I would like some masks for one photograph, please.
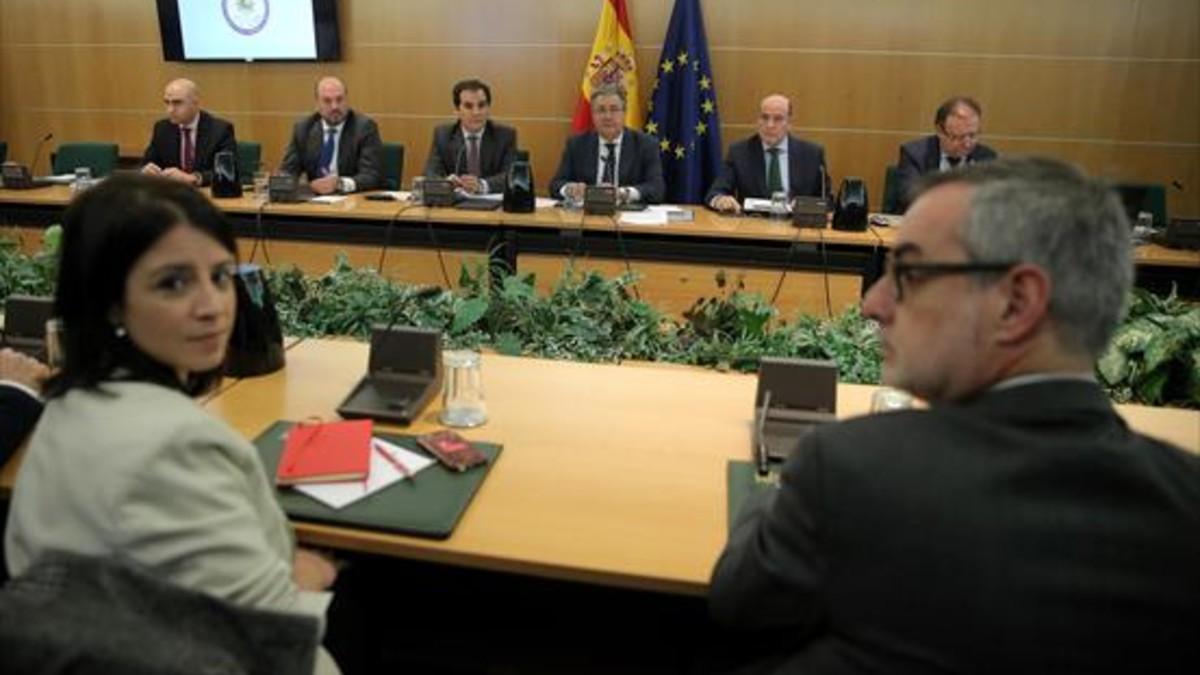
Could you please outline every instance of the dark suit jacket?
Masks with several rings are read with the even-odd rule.
[[[381,153],[382,142],[376,123],[368,117],[350,109],[346,117],[339,142],[337,163],[339,176],[354,179],[358,191],[377,189],[382,182]],[[314,113],[296,123],[281,166],[283,172],[295,175],[305,174],[310,180],[321,177],[317,167],[324,138],[320,115]]]
[[[211,115],[201,109],[197,126],[195,142],[195,162],[193,170],[201,174],[203,186],[211,183],[215,156],[217,152],[226,151],[234,153],[235,160],[237,149],[234,128],[232,123]],[[154,163],[162,168],[181,168],[181,141],[179,127],[166,118],[155,122],[151,140],[144,153],[142,164]]]
[[[748,138],[731,144],[719,175],[714,181],[705,198],[705,203],[709,204],[717,195],[732,195],[740,202],[747,197],[760,198],[770,198],[766,177],[766,161],[761,139],[756,134]],[[822,196],[822,167],[826,166],[823,147],[789,135],[788,149],[789,192],[791,196]],[[828,192],[828,179],[826,170],[826,195]]]
[[[480,161],[481,177],[487,182],[489,191],[495,193],[504,191],[508,167],[515,158],[517,147],[517,134],[515,129],[489,120],[486,124],[480,144]],[[424,172],[427,177],[443,178],[449,175],[465,173],[467,169],[466,142],[459,122],[436,126]]]
[[[18,388],[0,384],[0,466],[2,466],[15,451],[26,439],[40,417],[43,405],[40,401]]]
[[[622,137],[618,171],[618,184],[623,187],[632,187],[638,190],[643,202],[652,204],[661,202],[665,192],[661,161],[657,142],[651,137],[638,131],[626,128]],[[598,132],[591,131],[571,137],[565,146],[557,171],[550,184],[551,197],[560,197],[562,186],[572,182],[580,182],[592,185],[596,183],[599,158]]]
[[[897,167],[900,184],[900,212],[904,211],[910,202],[910,192],[916,179],[922,175],[939,170],[941,153],[938,135],[931,135],[901,144]],[[967,158],[968,163],[987,161],[995,159],[998,153],[984,144],[978,144]]]
[[[779,650],[787,673],[940,672],[973,673],[1178,672],[1182,664],[1200,663],[1200,457],[1129,431],[1098,385],[1058,380],[987,393],[973,401],[929,410],[885,413],[822,427],[807,436],[783,469],[781,488],[757,495],[741,513],[710,581],[710,610],[720,623],[747,629],[782,628],[791,643]]]

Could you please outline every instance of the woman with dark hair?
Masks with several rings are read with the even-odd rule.
[[[114,176],[83,194],[66,210],[55,304],[62,325],[63,367],[46,382],[44,414],[32,437],[12,498],[6,543],[10,573],[17,577],[48,550],[129,558],[174,583],[250,607],[322,616],[336,574],[332,565],[318,554],[294,549],[290,531],[253,446],[222,422],[202,410],[191,398],[212,388],[218,381],[235,315],[236,244],[230,225],[206,197],[191,188],[165,179],[136,176]],[[319,649],[318,671],[337,672],[331,658]]]

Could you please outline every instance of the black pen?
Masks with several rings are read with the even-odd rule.
[[[768,475],[770,471],[770,460],[764,435],[765,423],[771,399],[771,390],[767,389],[764,393],[762,408],[757,421],[755,452],[755,459],[758,475],[764,477]]]

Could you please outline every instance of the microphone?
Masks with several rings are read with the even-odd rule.
[[[828,210],[828,180],[824,163],[819,165],[821,184],[821,199],[826,202],[827,208]]]
[[[754,458],[758,475],[765,478],[770,472],[770,458],[764,434],[767,415],[770,405],[772,394],[771,389],[765,389],[761,411],[756,421],[755,446]]]
[[[460,167],[463,161],[465,155],[466,145],[465,135],[460,138],[459,148],[456,155],[453,174],[457,177],[460,173]]]
[[[36,176],[36,165],[39,158],[41,150],[45,143],[52,139],[54,135],[53,132],[48,132],[39,140],[35,150],[31,164],[30,173],[31,177]]]

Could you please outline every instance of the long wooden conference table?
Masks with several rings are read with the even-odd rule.
[[[296,522],[298,537],[309,544],[588,583],[693,595],[705,593],[710,570],[727,538],[726,465],[729,459],[749,459],[755,376],[656,364],[588,364],[485,354],[482,371],[490,419],[483,427],[463,432],[468,438],[503,443],[504,450],[449,540],[440,541],[341,527]],[[238,382],[209,400],[205,406],[250,439],[279,419],[336,418],[334,410],[366,369],[368,345],[350,341],[306,340],[287,351],[287,368],[274,374]],[[1200,453],[1200,412],[1139,406],[1117,406],[1134,428]],[[838,391],[837,416],[844,418],[866,413],[874,386],[841,384]],[[405,433],[423,433],[437,428],[438,400]]]
[[[347,527],[295,522],[298,539],[310,545],[585,583],[686,595],[704,595],[712,567],[727,535],[726,463],[731,459],[749,459],[755,376],[682,366],[638,363],[590,364],[484,354],[482,373],[490,419],[483,427],[463,432],[468,438],[502,443],[505,449],[449,539],[440,541]],[[287,368],[267,376],[227,382],[203,404],[250,440],[279,419],[336,418],[335,408],[366,369],[368,344],[341,340],[302,340],[287,351]],[[1200,411],[1123,405],[1117,408],[1135,429],[1200,453]],[[838,389],[837,416],[845,418],[866,413],[874,386],[841,384]],[[411,427],[381,427],[405,433],[422,433],[438,428],[439,401],[435,401]],[[0,470],[0,496],[9,491],[19,475],[20,455]]]
[[[640,295],[668,314],[679,315],[698,299],[738,286],[772,298],[783,317],[793,317],[797,311],[820,315],[852,306],[880,273],[883,256],[895,236],[895,228],[873,226],[862,232],[792,228],[787,222],[754,217],[722,215],[700,207],[691,207],[692,221],[658,225],[621,224],[620,220],[547,206],[528,214],[423,207],[406,202],[370,201],[365,194],[351,195],[337,203],[264,204],[251,195],[216,201],[236,224],[246,258],[253,254],[268,264],[293,263],[313,274],[327,271],[336,252],[344,252],[355,266],[377,266],[384,243],[389,248],[382,270],[390,277],[417,284],[456,284],[459,263],[473,261],[501,263],[516,271],[536,273],[540,289],[548,289],[568,263],[614,276],[629,268],[640,274]],[[1162,290],[1174,281],[1185,295],[1200,296],[1200,251],[1174,250],[1155,245],[1138,246],[1139,282]],[[0,223],[37,228],[59,221],[72,193],[66,185],[19,191],[0,189]],[[723,289],[718,276],[729,281]]]

